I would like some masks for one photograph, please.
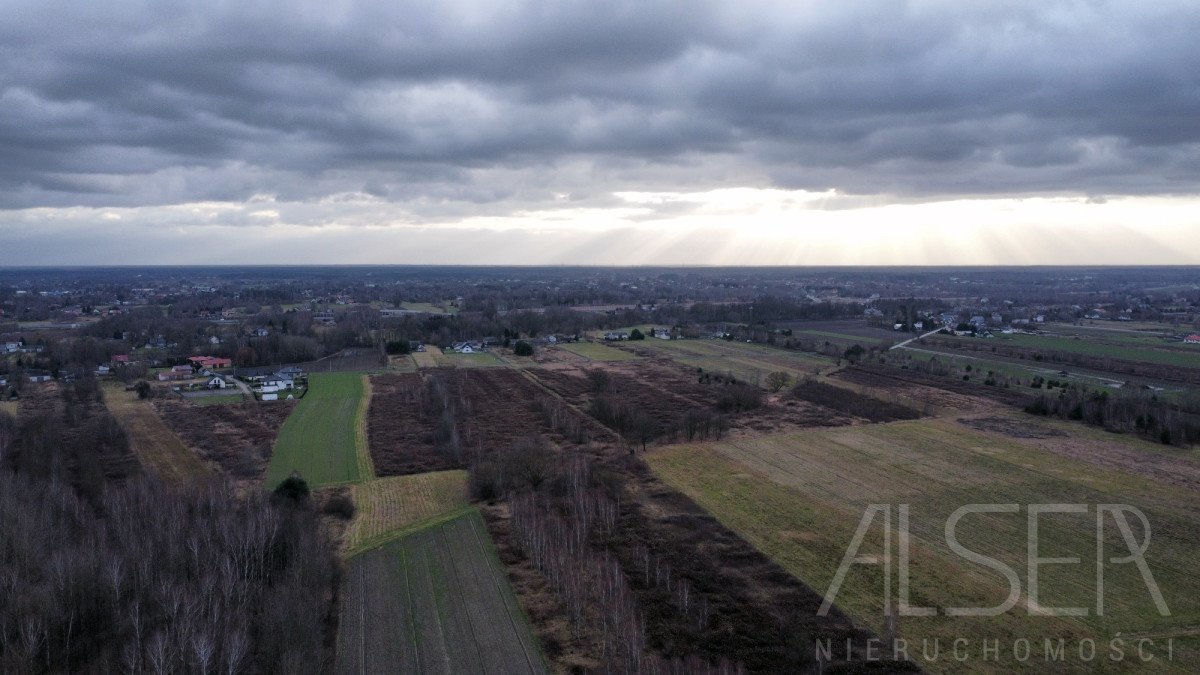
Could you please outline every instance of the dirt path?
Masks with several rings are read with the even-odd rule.
[[[148,401],[139,400],[135,392],[127,392],[116,386],[106,386],[104,390],[106,407],[128,432],[133,451],[144,469],[170,484],[183,485],[210,477],[210,472],[203,462],[167,427]]]

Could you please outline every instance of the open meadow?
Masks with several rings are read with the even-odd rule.
[[[536,673],[547,672],[541,653],[525,615],[512,592],[478,512],[471,510],[448,522],[441,522],[351,558],[344,581],[337,651],[337,671],[341,673]]]
[[[900,617],[897,634],[911,642],[923,638],[1000,638],[1003,644],[1024,636],[1055,636],[1077,641],[1089,637],[1105,644],[1116,634],[1173,638],[1177,654],[1197,647],[1195,636],[1200,624],[1200,578],[1193,573],[1200,548],[1193,535],[1200,526],[1200,458],[1195,451],[1181,452],[1067,423],[995,416],[960,420],[939,418],[730,439],[713,443],[666,446],[647,454],[654,473],[686,494],[813,589],[828,589],[868,504],[891,504],[894,528],[900,503],[911,507],[913,607],[996,606],[1006,598],[1009,583],[995,571],[952,553],[943,532],[950,512],[966,504],[1018,504],[1022,512],[971,514],[957,528],[964,547],[1003,562],[1016,570],[1027,593],[1027,504],[1089,504],[1089,513],[1041,515],[1040,556],[1079,556],[1079,565],[1045,565],[1040,568],[1041,605],[1051,607],[1095,607],[1096,504],[1136,504],[1153,524],[1153,538],[1145,558],[1170,607],[1170,616],[1161,617],[1135,565],[1105,566],[1104,616],[1032,616],[1024,594],[1018,608],[994,617]],[[882,575],[878,566],[853,564],[836,599],[838,606],[866,626],[884,632]],[[1111,558],[1129,553],[1110,516],[1103,545]],[[877,558],[882,551],[881,527],[877,519],[860,551]],[[1194,650],[1189,661],[1146,663],[1149,668],[1184,671],[1198,662]],[[954,666],[944,662],[923,664],[933,671]],[[1135,518],[1131,518],[1139,542],[1144,538]]]
[[[267,470],[266,483],[272,488],[296,471],[313,487],[355,482],[371,477],[373,472],[366,446],[364,414],[369,397],[366,376],[356,373],[311,374],[308,393],[301,399],[281,429]]]

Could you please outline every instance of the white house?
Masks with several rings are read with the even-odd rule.
[[[0,387],[3,387],[7,385],[7,378],[3,376],[0,376]]]
[[[263,381],[262,388],[265,392],[269,389],[273,391],[280,391],[294,388],[294,379],[277,374],[268,377]]]
[[[218,376],[213,376],[206,382],[206,386],[210,389],[223,389],[227,387],[227,382],[222,378]]]
[[[278,400],[278,393],[263,393],[261,399],[261,400],[266,401],[274,401]]]

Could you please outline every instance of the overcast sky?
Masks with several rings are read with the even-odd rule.
[[[861,264],[1200,263],[1200,3],[1192,1],[870,2],[415,2],[177,2],[0,0],[0,264],[329,263]]]

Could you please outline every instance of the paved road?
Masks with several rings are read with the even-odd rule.
[[[244,382],[234,377],[230,377],[229,379],[241,392],[245,398],[249,401],[257,402],[257,400],[254,396],[249,386]]]
[[[933,330],[916,337],[910,338],[902,342],[892,346],[890,349],[892,350],[905,347],[912,342],[937,333],[943,329],[943,327],[939,327]]]

